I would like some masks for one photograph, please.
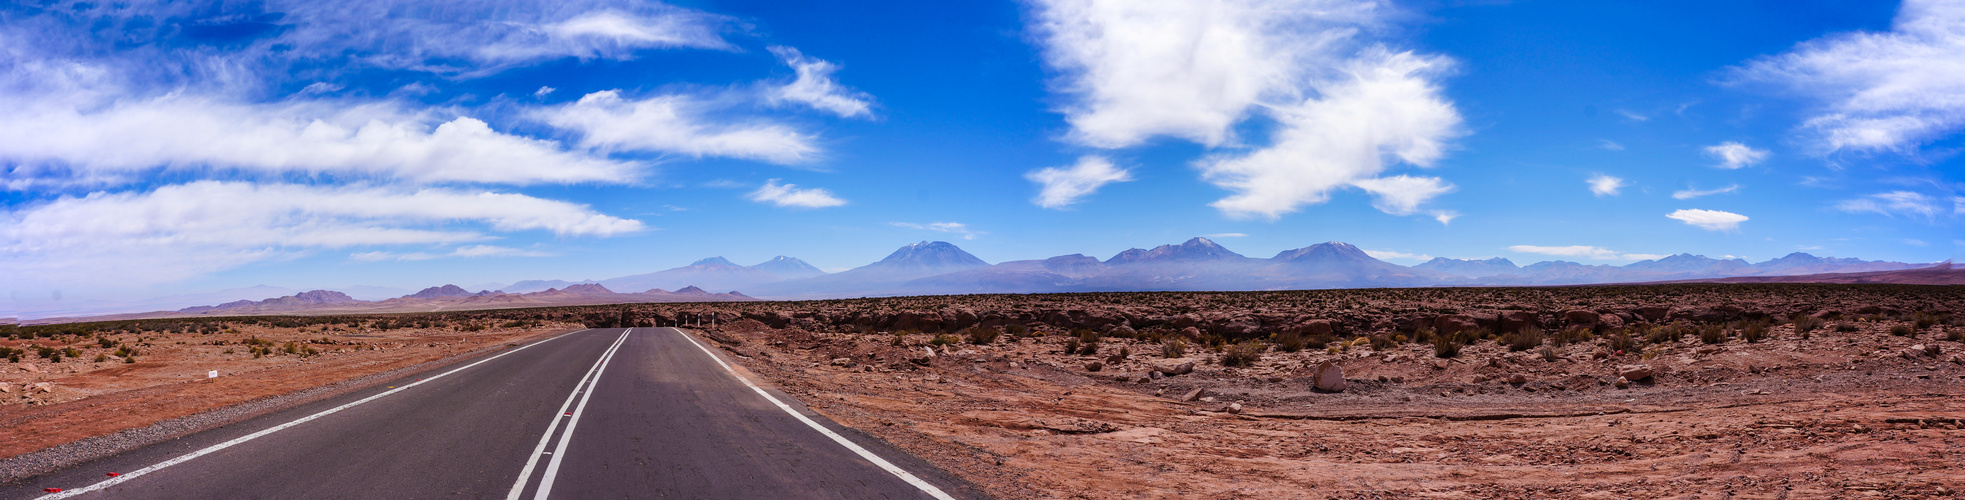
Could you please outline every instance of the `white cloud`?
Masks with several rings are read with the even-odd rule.
[[[1348,65],[1349,77],[1320,89],[1322,97],[1295,104],[1270,108],[1280,126],[1272,135],[1273,145],[1241,156],[1215,155],[1197,162],[1205,180],[1236,193],[1210,205],[1234,217],[1261,216],[1273,219],[1304,205],[1326,202],[1331,190],[1346,186],[1367,186],[1384,169],[1387,156],[1425,168],[1444,155],[1445,141],[1456,134],[1460,119],[1452,105],[1443,100],[1426,76],[1448,64],[1446,60],[1407,53],[1388,53],[1381,50]],[[1394,213],[1405,208],[1405,201],[1424,201],[1425,190],[1397,199],[1380,198],[1376,206]],[[1405,187],[1440,188],[1444,183],[1429,185],[1408,181],[1396,181]]]
[[[1747,216],[1723,211],[1696,209],[1681,209],[1666,215],[1666,217],[1681,221],[1692,226],[1711,231],[1729,231],[1738,229],[1739,224],[1749,219]]]
[[[830,191],[820,188],[799,189],[795,184],[780,184],[778,179],[770,179],[762,186],[745,197],[754,202],[767,203],[780,207],[809,208],[820,208],[840,206],[847,204],[845,200],[835,197]]]
[[[538,3],[495,0],[430,9],[416,2],[372,1],[298,2],[282,6],[291,31],[262,43],[282,43],[295,48],[301,57],[332,57],[358,53],[356,59],[374,66],[477,76],[532,62],[561,58],[631,60],[639,50],[661,48],[733,49],[718,33],[727,20],[722,17],[656,4],[630,5],[617,2],[589,1]],[[455,59],[467,60],[476,66],[468,68],[455,66]]]
[[[953,222],[936,222],[925,224],[921,224],[901,222],[889,222],[892,226],[914,229],[956,234],[960,235],[964,240],[973,240],[985,233],[968,228],[965,224]]]
[[[1724,194],[1736,192],[1741,188],[1736,184],[1723,188],[1708,190],[1699,190],[1690,188],[1683,190],[1676,191],[1671,195],[1675,199],[1683,200],[1717,194]]]
[[[1901,215],[1922,217],[1927,219],[1935,217],[1941,210],[1938,198],[1911,191],[1892,191],[1873,194],[1860,198],[1839,202],[1834,206],[1839,210],[1852,213],[1868,212],[1889,216]],[[1960,208],[1965,208],[1965,203],[1954,198],[1954,213],[1960,213]]]
[[[1506,248],[1511,251],[1522,253],[1527,253],[1567,257],[1584,258],[1594,260],[1650,260],[1664,257],[1663,255],[1635,253],[1624,253],[1599,247],[1578,245],[1574,246],[1559,246],[1514,245]]]
[[[1599,197],[1618,195],[1621,189],[1626,186],[1625,180],[1621,178],[1602,174],[1596,174],[1589,178],[1586,182],[1589,186],[1592,193]]]
[[[79,286],[121,283],[134,286],[181,280],[297,252],[381,245],[452,245],[496,238],[487,232],[545,231],[560,236],[613,236],[645,230],[642,222],[604,215],[582,205],[516,194],[452,189],[410,189],[368,186],[327,187],[291,184],[258,185],[241,182],[200,181],[160,187],[148,192],[97,192],[81,197],[65,197],[0,213],[0,273],[23,283]]]
[[[1202,236],[1210,238],[1232,238],[1247,237],[1248,235],[1244,233],[1216,233]]]
[[[1648,121],[1651,117],[1625,109],[1616,109],[1615,112],[1629,120],[1641,122]]]
[[[316,82],[303,88],[299,93],[304,94],[326,94],[335,92],[341,90],[343,85],[326,82]]]
[[[1038,195],[1031,202],[1043,208],[1060,209],[1075,204],[1107,184],[1134,180],[1128,170],[1118,168],[1103,156],[1090,155],[1081,157],[1075,166],[1067,168],[1050,167],[1028,172],[1023,177],[1042,186]]]
[[[1908,0],[1902,3],[1889,32],[1843,32],[1800,43],[1787,53],[1753,60],[1735,69],[1735,81],[1769,83],[1821,104],[1821,110],[1803,123],[1823,152],[1902,150],[1952,134],[1965,125],[1965,56],[1965,5],[1950,0]]]
[[[1953,200],[1954,208],[1953,213],[1956,215],[1965,215],[1965,196],[1958,197],[1954,197]]]
[[[1394,260],[1423,261],[1430,260],[1432,256],[1421,254],[1412,254],[1389,250],[1365,250],[1363,251],[1373,258],[1383,260]]]
[[[1449,225],[1451,221],[1460,217],[1463,215],[1456,211],[1448,210],[1440,210],[1431,213],[1437,221],[1443,225]]]
[[[1710,156],[1720,159],[1721,163],[1716,167],[1724,169],[1737,169],[1756,164],[1765,159],[1769,153],[1764,150],[1756,150],[1739,142],[1727,141],[1720,144],[1704,148],[1705,152]]]
[[[1046,63],[1063,74],[1058,90],[1075,98],[1064,110],[1076,141],[1107,149],[1138,144],[1155,135],[1170,135],[1213,146],[1230,140],[1230,128],[1263,99],[1300,95],[1299,87],[1319,66],[1334,61],[1360,27],[1371,26],[1389,5],[1374,1],[1297,0],[1278,2],[1235,0],[1212,2],[1168,2],[1076,0],[1038,0],[1033,31],[1039,35]]]
[[[475,118],[405,110],[396,102],[299,101],[268,104],[242,104],[215,99],[172,94],[148,99],[130,99],[104,103],[57,96],[15,96],[0,106],[0,158],[34,167],[3,175],[14,176],[65,171],[73,175],[135,173],[153,170],[232,170],[264,174],[299,173],[345,173],[421,182],[480,182],[516,184],[631,181],[641,174],[639,165],[566,151],[557,143],[501,133]]]
[[[1601,139],[1599,142],[1599,148],[1610,151],[1623,151],[1627,148],[1621,144],[1607,139]]]
[[[768,49],[796,71],[796,79],[788,84],[770,89],[768,99],[774,103],[793,102],[848,118],[864,116],[870,116],[871,96],[842,86],[833,79],[832,74],[840,68],[833,63],[805,56],[792,47],[773,46]]]
[[[556,88],[549,86],[542,86],[532,94],[539,98],[543,98],[551,94],[557,90]]]
[[[471,245],[459,247],[447,253],[418,252],[400,253],[381,251],[360,252],[349,255],[351,260],[370,262],[391,260],[398,261],[418,261],[445,258],[508,257],[549,257],[555,254],[539,251],[489,245]]]
[[[580,145],[605,151],[624,150],[754,159],[783,164],[801,163],[814,159],[819,152],[813,137],[787,126],[766,121],[718,125],[705,116],[708,106],[684,95],[662,95],[640,100],[623,99],[617,90],[588,93],[576,102],[533,110],[534,117],[555,127],[577,131],[582,135]]]
[[[1394,215],[1404,216],[1418,212],[1418,206],[1440,195],[1454,191],[1455,187],[1436,177],[1415,177],[1405,175],[1354,180],[1352,185],[1374,195],[1373,206],[1383,212]]]

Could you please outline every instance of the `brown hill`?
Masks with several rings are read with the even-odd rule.
[[[1830,273],[1784,276],[1749,276],[1696,280],[1672,281],[1666,283],[1820,283],[1843,284],[1909,284],[1932,285],[1965,285],[1965,269],[1955,268],[1949,260],[1933,267],[1904,270],[1844,273]]]

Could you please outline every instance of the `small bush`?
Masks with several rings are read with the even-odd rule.
[[[1432,343],[1436,357],[1441,358],[1453,358],[1459,355],[1461,348],[1461,344],[1449,335],[1435,335]]]
[[[1000,336],[1002,332],[994,328],[990,327],[979,326],[970,328],[969,327],[967,336],[970,343],[977,345],[985,345],[993,343]]]
[[[1101,338],[1096,331],[1088,329],[1080,329],[1076,331],[1079,347],[1078,352],[1085,355],[1095,355],[1098,350],[1098,344]]]
[[[133,364],[137,363],[137,358],[133,356],[124,358],[124,363],[129,364]]]
[[[1718,344],[1726,342],[1728,338],[1726,330],[1723,325],[1702,325],[1698,327],[1699,336],[1701,341],[1706,344]]]
[[[1238,367],[1252,365],[1259,360],[1262,352],[1268,347],[1254,340],[1250,340],[1230,347],[1225,351],[1220,360],[1221,366]]]
[[[1889,331],[1892,336],[1915,336],[1916,331],[1911,324],[1899,324],[1892,327]]]
[[[1848,333],[1857,331],[1861,328],[1852,323],[1846,322],[1843,322],[1836,324],[1835,329],[1838,332]]]
[[[1630,352],[1635,352],[1636,343],[1634,339],[1627,333],[1620,329],[1605,337],[1606,346],[1613,351]]]
[[[94,359],[94,362],[100,363],[105,362],[109,360],[108,354],[103,354],[99,353]]]
[[[1913,317],[1916,330],[1926,330],[1940,322],[1941,318],[1938,316],[1922,312],[1918,312]]]
[[[1756,343],[1767,335],[1769,327],[1768,323],[1761,321],[1754,321],[1748,323],[1741,328],[1740,332],[1740,336],[1746,343]]]
[[[1396,348],[1398,344],[1388,335],[1375,335],[1368,338],[1374,351],[1381,351],[1390,350]]]
[[[1284,352],[1298,352],[1307,347],[1308,342],[1301,333],[1293,331],[1286,331],[1275,334],[1274,338],[1276,342],[1277,349]]]
[[[1412,337],[1413,340],[1421,342],[1431,342],[1435,336],[1435,332],[1430,326],[1424,325],[1420,325],[1415,328]]]
[[[1539,353],[1546,362],[1554,362],[1561,358],[1553,346],[1544,345],[1539,349]]]
[[[1544,341],[1544,333],[1540,328],[1533,326],[1527,326],[1517,332],[1504,337],[1508,344],[1510,352],[1521,352],[1540,346]]]
[[[1952,341],[1965,342],[1965,330],[1962,330],[1955,328],[1947,330],[1946,339]],[[17,354],[14,359],[17,359]]]
[[[1080,348],[1080,341],[1076,338],[1069,338],[1065,343],[1063,350],[1063,354],[1069,355],[1076,354]]]
[[[944,346],[958,343],[962,340],[954,335],[946,334],[937,334],[929,343],[938,346]]]
[[[1797,314],[1791,320],[1795,330],[1798,333],[1806,333],[1823,327],[1826,322],[1820,318],[1805,314]]]
[[[1035,332],[1023,324],[1011,324],[1006,327],[1007,333],[1016,337],[1032,337],[1041,336],[1041,334]]]
[[[1186,353],[1186,344],[1180,337],[1174,336],[1166,339],[1162,344],[1162,355],[1166,358],[1177,358],[1184,357]]]

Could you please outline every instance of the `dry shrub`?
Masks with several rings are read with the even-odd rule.
[[[1899,324],[1893,326],[1889,331],[1891,335],[1898,336],[1906,336],[1904,337],[1915,336],[1916,331],[1911,324]]]
[[[1432,342],[1436,357],[1441,358],[1453,358],[1458,356],[1461,350],[1461,344],[1449,335],[1436,335]]]
[[[1167,338],[1162,344],[1162,355],[1166,358],[1177,358],[1184,357],[1186,353],[1186,343],[1178,336],[1173,336]]]
[[[1798,314],[1791,318],[1796,333],[1806,333],[1821,328],[1826,324],[1825,320],[1806,314]]]
[[[992,327],[980,326],[968,328],[967,336],[970,343],[977,345],[985,345],[993,343],[1001,334],[1002,332]]]
[[[1617,329],[1605,337],[1606,346],[1613,351],[1634,352],[1636,345],[1636,341],[1626,332],[1622,329]]]
[[[1532,325],[1523,328],[1517,332],[1503,337],[1512,352],[1522,352],[1542,345],[1545,339],[1545,335],[1541,329]]]
[[[1261,353],[1267,349],[1266,345],[1254,340],[1250,340],[1232,346],[1226,349],[1220,360],[1221,366],[1237,367],[1250,366],[1259,361]]]
[[[1700,339],[1704,344],[1718,344],[1726,342],[1729,338],[1726,329],[1723,325],[1711,324],[1697,326]]]
[[[1838,332],[1848,333],[1860,330],[1858,326],[1852,323],[1846,322],[1840,322],[1835,325],[1835,330]]]
[[[1308,344],[1307,340],[1301,333],[1293,331],[1284,331],[1274,335],[1277,349],[1284,352],[1298,352],[1304,349]]]

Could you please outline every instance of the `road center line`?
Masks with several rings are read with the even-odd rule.
[[[518,478],[506,498],[510,500],[517,500],[528,482],[537,464],[539,456],[543,454],[557,455],[553,452],[544,451],[551,441],[554,434],[576,397],[583,393],[583,387],[587,388],[586,392],[591,393],[590,380],[598,380],[597,374],[602,368],[603,364],[626,338],[631,328],[622,334],[596,361],[586,374],[579,381],[558,410],[553,413],[554,417],[538,444],[530,455]]]
[[[672,329],[691,343],[700,349],[733,377],[793,417],[890,473],[937,499],[944,500],[955,500],[938,488],[825,427],[805,416],[740,375],[728,364],[702,344],[679,329]]]
[[[101,490],[150,473],[213,453],[350,408],[361,405],[505,356],[521,350],[570,335],[576,331],[524,345],[461,367],[380,393],[276,426],[230,440],[147,467],[108,479],[83,488],[68,490],[41,496],[36,500],[52,500],[65,498]]]
[[[589,385],[568,421],[566,429],[560,437],[559,442],[543,475],[539,486],[534,495],[534,500],[543,500],[547,499],[578,422],[597,387],[599,378],[603,375],[614,354],[618,352],[620,343],[627,337],[629,330],[623,332],[622,340],[617,340],[616,347],[608,352],[603,358]]]

